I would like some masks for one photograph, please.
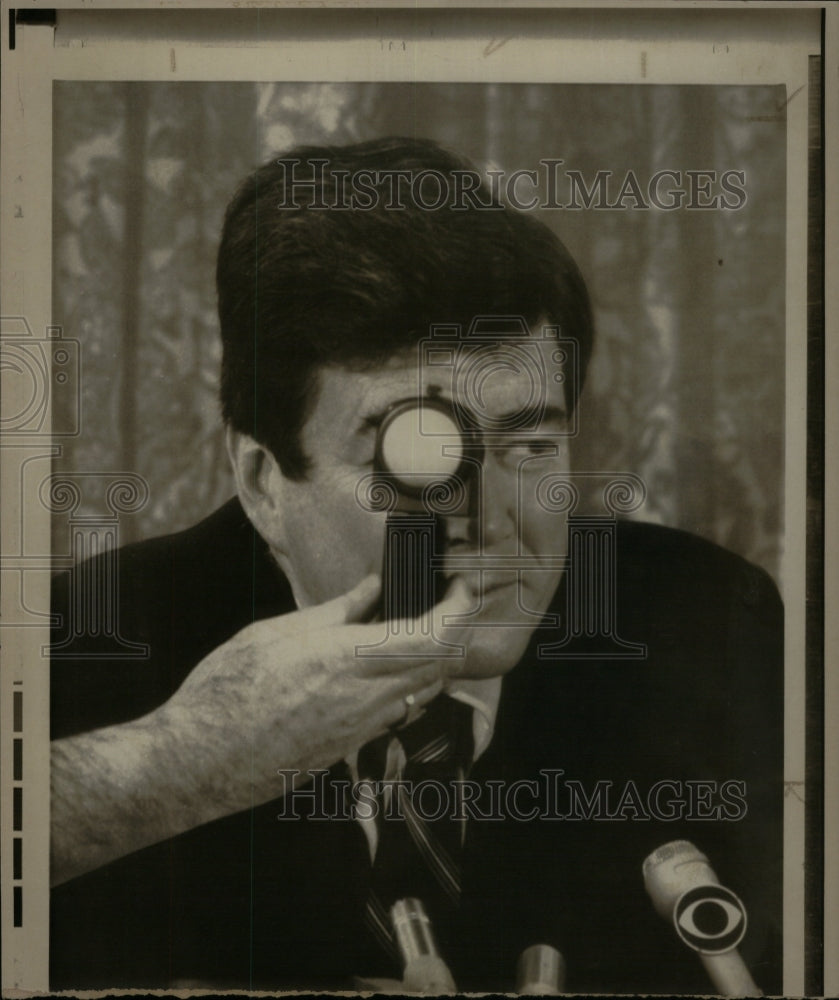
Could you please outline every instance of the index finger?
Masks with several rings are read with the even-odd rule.
[[[448,673],[446,663],[454,666],[463,660],[470,623],[464,621],[444,624],[447,619],[465,616],[473,607],[473,594],[463,580],[457,578],[441,602],[424,614],[416,618],[373,623],[354,627],[351,639],[355,644],[355,652],[360,662],[359,671],[366,675],[379,675],[407,669],[409,664],[420,662],[437,662],[444,673]]]

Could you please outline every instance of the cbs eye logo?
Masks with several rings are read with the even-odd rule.
[[[745,907],[735,893],[721,885],[707,885],[692,888],[683,893],[676,903],[673,914],[676,931],[683,942],[693,949],[703,954],[719,954],[735,949],[745,934],[747,921]]]

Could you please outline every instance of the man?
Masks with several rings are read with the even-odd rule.
[[[388,139],[344,148],[302,148],[259,169],[244,184],[227,210],[217,272],[223,353],[221,395],[238,497],[192,530],[121,551],[117,595],[120,635],[149,649],[147,660],[92,655],[85,636],[72,637],[72,610],[97,578],[97,563],[57,580],[53,605],[61,620],[52,677],[52,985],[63,988],[200,986],[272,989],[348,989],[361,977],[399,977],[388,910],[399,897],[426,902],[445,958],[462,990],[511,990],[517,956],[527,946],[544,941],[566,954],[570,991],[708,992],[702,964],[654,911],[642,885],[641,863],[652,850],[679,838],[693,841],[747,906],[749,927],[741,947],[762,989],[778,991],[780,959],[781,604],[765,574],[706,542],[664,529],[603,523],[612,553],[596,577],[584,552],[569,552],[567,505],[545,502],[543,486],[568,482],[567,437],[593,340],[586,285],[567,251],[540,222],[496,204],[465,163],[428,141]],[[416,622],[382,622],[384,516],[364,502],[363,485],[383,476],[382,429],[401,407],[429,407],[463,431],[461,478],[471,501],[443,524],[435,608]],[[433,787],[461,792],[454,814],[434,817],[398,785],[424,782],[418,765],[442,764]],[[597,645],[598,627],[570,628],[604,592],[620,650]],[[713,917],[693,930],[713,941],[722,933]],[[411,736],[433,722],[417,751]]]

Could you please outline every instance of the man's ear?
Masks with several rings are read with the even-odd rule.
[[[235,478],[237,490],[243,508],[250,521],[272,549],[283,551],[284,544],[283,500],[287,482],[274,455],[265,447],[248,435],[235,430],[229,424],[226,429],[226,443]]]

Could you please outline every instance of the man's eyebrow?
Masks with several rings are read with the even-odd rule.
[[[395,402],[389,402],[381,406],[381,408],[361,418],[360,424],[357,429],[356,433],[363,434],[373,430],[377,430],[387,414],[394,406],[409,400],[414,400],[414,397],[409,396],[404,400],[398,400]],[[436,395],[434,396],[421,396],[415,397],[417,408],[421,408],[423,403],[431,400],[440,401],[451,403],[448,399]]]
[[[494,422],[509,420],[513,425],[508,428],[510,432],[524,434],[539,430],[542,425],[547,424],[564,425],[568,419],[568,413],[564,408],[550,404],[543,406],[537,405],[509,413],[500,415]]]
[[[388,403],[377,410],[363,417],[355,431],[356,435],[364,435],[378,430],[388,412],[391,408],[392,404]]]
[[[363,417],[355,433],[363,434],[378,428],[382,421],[386,412],[386,407],[385,409],[368,415]]]
[[[544,424],[564,425],[568,419],[568,412],[563,408],[552,404],[548,404],[543,407],[539,405],[529,407],[522,411],[516,411],[501,415],[492,422],[515,421],[514,425],[509,427],[509,432],[531,433],[538,430]],[[356,432],[361,435],[377,430],[392,405],[389,403],[378,410],[363,417]],[[418,400],[418,406],[423,401]]]

